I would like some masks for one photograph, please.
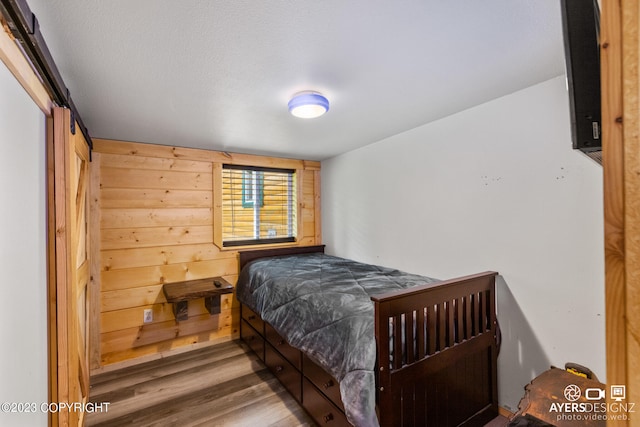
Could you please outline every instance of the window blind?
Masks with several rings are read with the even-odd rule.
[[[223,246],[234,246],[260,244],[290,242],[295,241],[297,228],[297,223],[295,177],[295,170],[232,165],[223,165],[222,182],[222,190]]]

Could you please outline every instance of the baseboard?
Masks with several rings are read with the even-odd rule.
[[[513,413],[509,410],[500,406],[498,406],[498,411],[499,415],[503,416],[509,419],[511,419],[515,414]]]
[[[239,334],[232,334],[234,335],[214,339],[209,341],[196,343],[157,353],[143,356],[102,366],[96,369],[90,370],[90,376],[106,373],[133,366],[148,362],[153,361],[172,356],[218,344],[234,340],[239,338]]]

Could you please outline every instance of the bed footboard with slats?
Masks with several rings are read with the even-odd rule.
[[[372,297],[375,306],[378,367],[378,406],[381,426],[434,426],[483,425],[498,415],[497,378],[498,328],[495,311],[495,272],[488,272]]]

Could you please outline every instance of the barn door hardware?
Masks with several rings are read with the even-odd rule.
[[[40,30],[37,18],[31,11],[26,0],[0,0],[0,13],[7,27],[30,61],[35,72],[39,77],[55,103],[70,109],[72,113],[72,133],[75,134],[75,122],[77,122],[87,142],[91,153],[93,146],[92,140],[75,106],[53,59]]]

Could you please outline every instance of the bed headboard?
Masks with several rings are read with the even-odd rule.
[[[241,251],[239,253],[239,269],[241,270],[248,263],[253,260],[260,258],[278,256],[313,253],[324,253],[325,245],[316,245],[312,246],[300,246],[277,248]]]

